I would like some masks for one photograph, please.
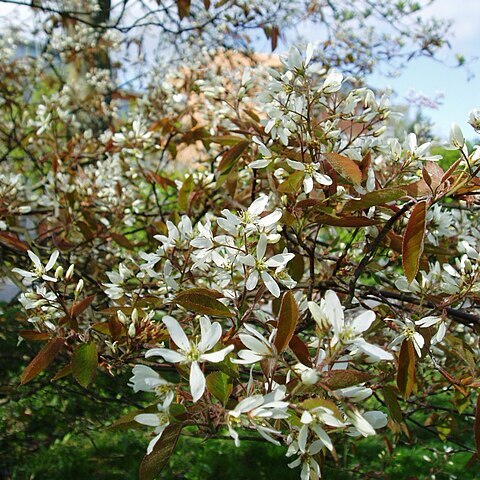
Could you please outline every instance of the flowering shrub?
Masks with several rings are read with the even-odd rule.
[[[46,342],[24,371],[21,383],[27,383],[51,364],[59,364],[54,379],[68,376],[87,389],[99,371],[112,375],[133,366],[132,389],[151,393],[152,405],[118,421],[118,425],[147,425],[153,435],[140,470],[142,478],[152,478],[167,461],[183,428],[206,438],[225,433],[239,446],[244,432],[254,432],[270,443],[286,446],[291,468],[299,467],[301,479],[318,478],[326,458],[338,459],[338,445],[390,429],[396,437],[409,434],[408,417],[417,408],[431,410],[431,421],[449,425],[451,413],[435,409],[434,395],[446,392],[457,410],[472,412],[478,387],[478,351],[479,227],[475,213],[479,187],[480,149],[468,149],[460,128],[453,124],[450,141],[459,158],[446,171],[438,165],[439,156],[430,154],[430,142],[422,142],[411,132],[403,140],[391,136],[389,103],[353,78],[314,62],[316,51],[310,44],[305,52],[293,47],[275,70],[256,67],[231,72],[228,84],[220,85],[204,59],[196,60],[190,69],[169,74],[159,83],[154,76],[143,94],[131,97],[128,112],[121,111],[121,97],[110,96],[107,73],[90,69],[82,96],[68,83],[58,84],[53,71],[44,72],[34,88],[19,76],[3,95],[0,115],[10,134],[2,147],[9,161],[0,164],[0,240],[8,266],[5,272],[23,288],[19,299],[27,316],[21,338]],[[81,38],[83,50],[115,48],[115,38],[108,32],[91,45],[76,30],[69,39],[53,37],[68,68],[68,49]],[[14,59],[3,51],[1,68],[6,71],[34,70],[44,57]],[[181,152],[187,152],[186,167],[171,167]],[[38,99],[21,112],[25,94]],[[473,111],[469,121],[477,128],[478,112]]]

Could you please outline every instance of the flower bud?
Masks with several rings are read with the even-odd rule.
[[[67,270],[66,275],[65,273],[65,278],[66,280],[70,280],[73,276],[74,270],[74,264],[71,264]]]
[[[120,310],[117,311],[117,316],[119,320],[123,325],[127,325],[129,322],[127,316]]]
[[[318,381],[319,377],[317,372],[316,369],[311,368],[306,370],[301,374],[301,379],[303,384],[308,385],[313,385]]]
[[[135,308],[132,313],[132,317],[131,315],[132,321],[135,325],[136,324],[138,320],[138,312],[137,308]]]
[[[128,334],[130,338],[131,338],[135,337],[136,333],[136,327],[134,323],[131,323],[128,330]]]
[[[451,126],[450,131],[450,142],[454,147],[460,149],[464,147],[465,141],[461,128],[455,123],[454,122]]]
[[[55,270],[55,277],[57,280],[61,278],[62,278],[63,274],[63,268],[64,267],[60,266]]]
[[[82,291],[84,287],[84,283],[83,279],[80,279],[77,284],[75,288],[75,296],[78,296]]]

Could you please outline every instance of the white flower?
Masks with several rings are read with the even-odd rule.
[[[451,145],[458,149],[462,149],[465,144],[465,140],[461,129],[456,123],[452,123],[450,130],[449,136]]]
[[[469,112],[469,117],[468,122],[478,133],[480,130],[480,109],[476,108],[477,109],[474,109]]]
[[[405,340],[409,341],[413,341],[414,348],[418,356],[421,357],[422,355],[421,351],[425,343],[425,341],[422,335],[416,331],[414,322],[408,319],[406,319],[403,321],[396,319],[390,319],[401,329],[401,334],[395,339],[390,343],[389,347],[391,347],[400,344]]]
[[[383,428],[387,423],[388,418],[385,413],[378,411],[372,411],[361,414],[358,410],[352,410],[346,414],[354,425],[346,431],[349,436],[356,437],[361,435],[365,437],[376,434],[375,429]]]
[[[238,354],[239,359],[232,359],[231,362],[239,364],[254,364],[266,358],[271,358],[277,355],[276,349],[272,342],[275,334],[274,330],[267,341],[255,328],[248,324],[244,324],[244,328],[251,334],[240,333],[239,337],[242,342],[247,348],[239,351]]]
[[[261,436],[270,442],[276,445],[281,444],[271,436],[281,433],[269,425],[267,419],[283,419],[288,418],[288,402],[283,401],[286,395],[286,390],[285,386],[280,386],[265,396],[259,395],[254,395],[246,398],[239,402],[235,408],[227,413],[227,424],[230,436],[234,439],[237,448],[240,443],[238,434],[235,429],[237,427],[245,427],[249,426],[255,428]]]
[[[316,162],[310,163],[305,164],[297,161],[287,160],[288,165],[292,168],[296,170],[305,172],[303,183],[304,190],[306,194],[310,193],[313,189],[314,180],[321,185],[329,186],[333,183],[332,179],[327,175],[323,174],[318,171],[320,167],[320,163]]]
[[[166,407],[170,405],[174,398],[174,393],[175,385],[167,381],[151,368],[145,365],[137,365],[132,369],[133,375],[129,380],[128,386],[134,389],[135,394],[139,391],[154,393],[162,400],[164,406]]]
[[[189,242],[193,234],[193,229],[191,221],[189,217],[185,215],[183,215],[177,227],[171,221],[167,221],[168,236],[162,235],[156,235],[153,237],[162,243],[162,247],[164,251],[170,250],[174,248],[178,248]]]
[[[263,217],[260,216],[264,211],[269,201],[268,196],[264,195],[254,201],[246,211],[239,212],[238,216],[232,214],[229,210],[225,209],[221,212],[225,218],[220,217],[217,220],[218,225],[232,235],[236,237],[239,233],[239,227],[243,227],[245,234],[254,231],[264,231],[269,229],[278,222],[282,215],[282,211],[278,209]]]
[[[173,318],[167,315],[162,320],[166,326],[172,340],[177,346],[179,350],[172,350],[164,348],[155,348],[147,351],[145,355],[148,358],[154,356],[160,356],[166,361],[170,363],[180,363],[190,365],[190,374],[189,381],[193,402],[197,402],[202,396],[205,390],[205,377],[198,363],[205,362],[217,363],[224,360],[226,355],[234,349],[233,345],[224,348],[210,353],[206,353],[214,348],[220,339],[222,334],[222,329],[218,321],[212,324],[207,317],[201,317],[200,321],[201,333],[201,337],[199,342],[189,340],[178,322]]]
[[[153,449],[156,444],[160,439],[164,431],[170,423],[168,406],[158,404],[157,407],[158,409],[158,413],[148,413],[136,415],[133,419],[137,422],[144,425],[155,427],[154,432],[156,435],[150,442],[147,449],[147,455],[151,453]]]
[[[375,319],[375,312],[368,310],[364,311],[354,317],[345,319],[344,313],[340,302],[335,292],[331,291],[327,291],[325,295],[325,302],[318,307],[314,302],[309,302],[309,308],[312,314],[317,323],[321,324],[327,320],[330,324],[333,330],[332,346],[339,345],[346,345],[352,353],[359,351],[365,354],[373,361],[386,360],[393,360],[392,354],[375,345],[370,344],[363,339],[362,334],[369,329]]]
[[[291,468],[295,468],[301,465],[301,472],[300,476],[301,480],[318,480],[321,476],[321,472],[320,467],[314,456],[322,450],[323,446],[322,441],[316,440],[307,446],[304,451],[298,452],[299,457],[288,465]],[[287,456],[293,455],[291,451],[287,452]]]
[[[30,283],[37,279],[41,279],[53,282],[57,282],[57,278],[47,275],[47,274],[54,266],[56,262],[59,255],[59,251],[54,251],[51,255],[45,267],[41,262],[38,256],[32,251],[28,250],[27,253],[33,263],[34,267],[31,271],[27,271],[22,269],[16,268],[12,269],[12,271],[21,275],[24,277],[24,281]]]
[[[343,75],[339,72],[333,71],[327,75],[321,88],[321,92],[325,94],[330,94],[338,91],[341,87],[343,79]]]
[[[239,261],[243,264],[252,268],[246,280],[246,287],[248,291],[255,289],[258,283],[260,277],[268,290],[276,297],[280,297],[280,288],[268,270],[272,268],[284,267],[289,261],[293,259],[295,255],[292,253],[284,253],[275,255],[266,260],[264,259],[267,245],[267,238],[266,234],[261,234],[256,249],[256,257],[250,254],[239,257]]]
[[[415,320],[415,324],[421,328],[427,328],[437,324],[439,324],[438,329],[435,335],[431,338],[431,343],[434,344],[438,343],[442,341],[445,335],[446,331],[446,327],[442,317],[436,316],[428,316],[416,321]]]

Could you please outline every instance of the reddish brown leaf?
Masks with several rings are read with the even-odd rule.
[[[289,347],[301,363],[311,368],[312,364],[310,356],[307,345],[296,335],[293,335],[289,343]]]
[[[5,232],[0,232],[0,244],[2,244],[17,251],[26,252],[29,248],[28,244],[22,241],[15,235]]]
[[[387,188],[366,193],[361,199],[348,201],[343,209],[343,213],[348,213],[361,210],[364,210],[374,206],[381,206],[393,201],[398,200],[405,196],[406,192],[404,188]]]
[[[279,314],[276,337],[275,338],[274,344],[279,354],[286,348],[293,336],[298,320],[299,311],[298,310],[298,306],[292,292],[288,289],[283,296]]]
[[[135,247],[134,246],[130,240],[126,237],[124,235],[112,232],[111,231],[110,235],[113,240],[119,245],[124,247],[128,249],[132,249]]]
[[[414,280],[419,268],[420,262],[420,258],[424,249],[424,242],[426,225],[427,201],[423,201],[416,204],[412,211],[403,237],[402,250],[402,262],[406,277],[410,283]]]
[[[402,396],[406,399],[413,391],[415,387],[415,354],[413,342],[405,339],[402,344],[400,350],[397,377],[397,385]]]
[[[243,153],[250,143],[246,140],[236,144],[233,146],[223,154],[222,159],[218,167],[218,171],[223,174],[229,172],[233,167],[236,161]]]
[[[169,178],[167,177],[162,176],[150,170],[145,171],[145,176],[150,182],[155,183],[159,185],[163,188],[166,189],[167,187],[171,187],[175,189],[177,188],[175,182]]]
[[[367,381],[372,378],[370,374],[352,369],[345,370],[334,370],[330,371],[328,375],[323,381],[327,386],[333,390],[350,387]]]
[[[182,19],[190,14],[190,12],[191,0],[177,0],[177,4],[178,14],[180,18],[181,19]]]
[[[64,339],[60,337],[57,337],[50,340],[38,353],[22,373],[21,378],[21,385],[25,384],[31,380],[48,366],[54,359],[64,344]]]
[[[380,223],[380,220],[372,219],[367,217],[359,216],[354,216],[336,217],[328,215],[322,214],[315,217],[315,221],[320,224],[327,225],[343,227],[358,227],[375,225]]]
[[[20,332],[19,330],[19,335],[26,340],[31,341],[42,341],[49,340],[51,336],[47,333],[40,332],[33,330],[21,330]]]
[[[140,466],[139,473],[139,480],[154,480],[166,465],[175,448],[182,429],[182,424],[173,424],[166,428],[162,436],[155,446],[152,452],[144,457]]]
[[[69,314],[71,318],[73,318],[77,317],[87,309],[92,303],[95,297],[95,295],[90,295],[85,298],[79,302],[74,303],[71,308]]]
[[[347,157],[336,153],[332,152],[330,153],[326,153],[326,157],[331,166],[334,168],[337,173],[347,180],[356,185],[361,184],[362,180],[362,172],[359,167],[354,161]]]

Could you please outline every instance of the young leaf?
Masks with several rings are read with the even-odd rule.
[[[279,316],[276,336],[275,339],[274,344],[278,352],[281,353],[286,348],[293,336],[298,320],[299,311],[298,306],[292,292],[288,289],[283,296],[279,314]]]
[[[402,250],[402,262],[406,277],[410,283],[415,279],[420,263],[420,258],[423,252],[426,225],[427,201],[421,201],[413,208],[403,237]]]
[[[290,174],[289,177],[278,186],[278,191],[282,193],[295,193],[299,192],[301,186],[303,181],[304,175],[304,171],[297,171],[297,172]]]
[[[95,297],[95,295],[91,295],[78,302],[74,303],[71,308],[69,313],[71,318],[77,317],[87,309],[92,303]]]
[[[217,299],[215,297],[209,290],[203,289],[191,289],[175,295],[174,302],[181,306],[198,314],[202,314],[223,317],[234,317],[235,315],[230,309]]]
[[[333,390],[350,387],[367,381],[371,379],[371,375],[365,372],[358,371],[353,369],[349,369],[345,370],[333,370],[329,372],[328,377],[323,381],[327,386]]]
[[[152,452],[144,457],[140,466],[139,473],[139,480],[153,480],[158,477],[163,468],[167,465],[168,461],[174,450],[182,429],[182,424],[173,424],[166,428],[160,439],[156,444]]]
[[[237,159],[242,155],[245,150],[249,145],[249,141],[242,141],[233,146],[223,154],[222,159],[218,167],[218,171],[223,174],[229,172],[233,167]]]
[[[215,397],[225,406],[232,392],[233,386],[231,377],[219,371],[216,371],[209,374],[206,378],[206,386],[209,392]]]
[[[308,349],[307,345],[296,335],[293,335],[289,343],[289,347],[301,363],[309,367],[312,367],[312,363]]]
[[[347,157],[333,152],[331,153],[326,153],[326,157],[328,161],[337,173],[347,180],[356,185],[359,185],[362,181],[362,173],[358,165],[354,161]]]
[[[96,374],[98,363],[98,357],[95,343],[91,342],[89,343],[83,344],[73,352],[72,359],[72,372],[74,377],[80,385],[86,388],[93,380]]]
[[[193,176],[189,175],[187,179],[183,183],[178,193],[178,204],[181,210],[187,211],[189,207],[189,198],[194,186],[193,180]]]
[[[405,189],[395,188],[387,188],[366,193],[360,200],[352,200],[348,201],[343,209],[343,213],[348,213],[367,209],[373,206],[380,206],[399,199],[405,196],[406,192]]]
[[[383,388],[383,394],[385,402],[391,417],[395,422],[400,423],[402,422],[402,413],[400,405],[397,398],[397,394],[394,387],[388,385]]]
[[[59,336],[50,340],[38,353],[23,372],[20,380],[22,385],[24,385],[45,369],[53,360],[63,345],[65,340]]]
[[[415,386],[415,354],[413,342],[405,339],[402,344],[400,350],[397,377],[397,387],[405,400],[413,391]]]

